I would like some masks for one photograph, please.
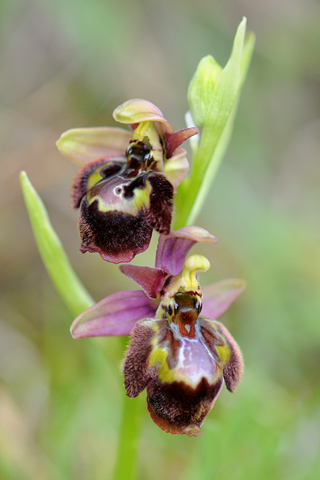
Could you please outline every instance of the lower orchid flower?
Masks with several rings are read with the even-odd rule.
[[[114,263],[129,262],[138,254],[146,250],[150,242],[153,229],[160,233],[169,234],[173,208],[173,199],[177,187],[187,175],[189,167],[185,150],[179,147],[187,139],[198,132],[197,128],[189,128],[175,133],[158,108],[146,100],[134,99],[126,102],[115,109],[113,116],[118,122],[130,125],[132,131],[107,127],[71,129],[64,133],[56,144],[63,154],[82,166],[74,181],[72,189],[72,203],[74,208],[80,208],[79,229],[81,240],[81,252],[98,252],[104,260]]]
[[[114,294],[101,301],[80,315],[72,324],[71,333],[76,338],[93,336],[132,335],[123,363],[124,383],[128,397],[136,397],[146,388],[148,409],[153,420],[162,430],[174,434],[200,435],[202,422],[212,408],[224,382],[228,390],[233,392],[240,382],[243,371],[243,361],[239,347],[224,325],[216,320],[227,310],[244,288],[244,281],[233,279],[219,282],[201,289],[198,279],[198,273],[209,269],[209,261],[201,255],[193,255],[185,260],[188,251],[197,242],[216,242],[215,237],[199,227],[182,227],[168,235],[160,235],[156,257],[155,268],[126,265],[120,267],[121,271],[139,284],[144,291],[127,291]]]

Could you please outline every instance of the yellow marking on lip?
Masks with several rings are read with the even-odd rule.
[[[211,328],[217,332],[217,336],[220,341],[223,342],[223,345],[216,345],[215,347],[216,351],[219,356],[221,360],[221,363],[225,365],[230,362],[232,353],[224,336],[219,331],[218,325],[213,321],[206,318],[206,322],[209,323]]]
[[[222,345],[224,346],[216,346],[216,350],[220,358],[222,363],[225,364],[229,363],[231,358],[231,352],[228,346],[226,345]]]
[[[142,208],[142,207],[149,208],[150,204],[150,197],[152,190],[151,184],[147,179],[146,182],[145,188],[141,189],[138,188],[134,190],[134,200],[139,210],[143,209]]]
[[[149,360],[149,368],[154,368],[152,367],[158,366],[158,377],[161,382],[171,383],[178,379],[175,377],[174,370],[171,370],[168,365],[167,359],[169,351],[164,347],[160,347],[155,345],[151,353]]]
[[[89,177],[87,183],[87,189],[89,190],[100,181],[103,177],[100,172],[106,165],[107,164],[103,164],[103,165],[96,169]]]

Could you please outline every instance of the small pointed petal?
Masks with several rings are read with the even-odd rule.
[[[121,123],[130,124],[136,124],[147,121],[151,121],[155,122],[162,123],[164,128],[163,129],[164,132],[172,133],[173,130],[169,123],[165,120],[161,111],[155,105],[150,102],[146,100],[140,99],[133,99],[125,102],[116,108],[113,113],[113,116],[115,120]]]
[[[164,133],[165,148],[166,154],[166,159],[171,158],[177,148],[181,145],[189,138],[199,133],[199,131],[196,127],[192,127],[190,128],[184,129],[180,131],[172,133]]]
[[[139,266],[133,265],[120,265],[120,271],[140,285],[146,294],[151,298],[156,298],[159,291],[162,288],[164,280],[167,276],[167,273],[161,270],[156,268]]]
[[[183,227],[176,231],[171,232],[169,235],[160,235],[158,245],[156,257],[156,268],[159,268],[167,272],[172,275],[176,275],[181,272],[187,254],[193,245],[198,242],[212,243],[216,243],[217,239],[207,231],[199,227],[193,226],[186,226],[188,227]]]
[[[177,188],[187,176],[189,169],[189,164],[186,155],[186,150],[182,148],[178,148],[175,153],[175,155],[165,162],[163,171],[167,179],[172,185],[175,193]]]
[[[136,322],[142,318],[154,316],[157,306],[141,291],[122,291],[109,296],[96,304],[78,316],[73,322],[70,330],[73,337],[77,338],[101,336],[125,336],[129,335]]]
[[[90,128],[81,128],[71,129],[64,132],[56,143],[57,147],[62,154],[79,165],[83,165],[83,162],[100,158],[110,158],[124,155],[127,147],[131,138],[131,132],[120,128],[100,127],[94,127]]]
[[[203,300],[203,304],[201,316],[216,319],[222,316],[245,288],[245,282],[240,279],[229,279],[203,287],[202,286]]]

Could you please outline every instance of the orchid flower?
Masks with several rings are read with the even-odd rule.
[[[187,254],[193,245],[199,242],[215,243],[217,239],[202,228],[191,226],[182,228],[167,235],[160,235],[156,257],[155,268],[130,265],[120,266],[121,271],[135,281],[143,288],[139,291],[123,291],[109,296],[78,316],[70,328],[74,338],[94,336],[132,335],[123,364],[124,383],[128,397],[135,397],[147,388],[148,409],[153,420],[162,430],[174,434],[201,435],[201,423],[212,408],[224,381],[229,391],[234,391],[241,379],[243,370],[242,356],[237,344],[224,325],[216,320],[227,310],[244,288],[244,281],[233,279],[219,282],[201,289],[198,279],[198,273],[209,269],[209,261],[201,255],[193,255],[185,260]]]
[[[114,263],[130,262],[135,255],[148,249],[153,229],[160,233],[169,234],[171,225],[173,206],[173,200],[177,187],[186,177],[189,167],[185,150],[179,147],[185,140],[199,132],[196,128],[190,128],[174,133],[173,129],[156,106],[146,100],[134,99],[124,103],[114,110],[113,114],[115,121],[131,126],[131,131],[119,128],[100,127],[94,128],[81,128],[68,130],[58,139],[57,146],[61,153],[82,166],[74,181],[72,189],[72,206],[80,209],[79,220],[79,231],[81,239],[81,252],[98,252],[104,260]]]

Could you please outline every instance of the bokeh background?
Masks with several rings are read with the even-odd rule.
[[[197,224],[213,232],[220,242],[211,248],[196,247],[210,258],[212,269],[202,277],[203,284],[233,276],[247,279],[247,290],[222,319],[242,347],[246,365],[245,377],[234,396],[224,390],[204,425],[200,439],[166,435],[152,423],[142,401],[142,420],[137,479],[146,480],[267,479],[318,480],[320,469],[320,391],[319,376],[320,354],[320,206],[320,84],[320,6],[317,0],[274,1],[230,0],[161,0],[54,0],[0,0],[1,187],[0,248],[1,313],[0,320],[0,479],[32,480],[111,479],[115,461],[122,401],[124,394],[119,366],[123,351],[117,339],[73,341],[68,330],[73,319],[52,286],[37,252],[18,182],[18,172],[24,168],[46,204],[51,219],[78,275],[96,300],[121,289],[134,288],[133,283],[120,274],[116,266],[102,262],[97,255],[80,255],[76,213],[70,209],[69,188],[77,167],[57,153],[54,142],[64,130],[76,126],[115,125],[111,113],[116,106],[129,98],[142,97],[156,103],[176,130],[183,128],[188,84],[200,59],[210,53],[224,66],[229,54],[236,29],[243,15],[248,18],[248,28],[258,36],[255,53],[241,99],[232,142]],[[136,258],[136,263],[153,265],[154,250]]]

